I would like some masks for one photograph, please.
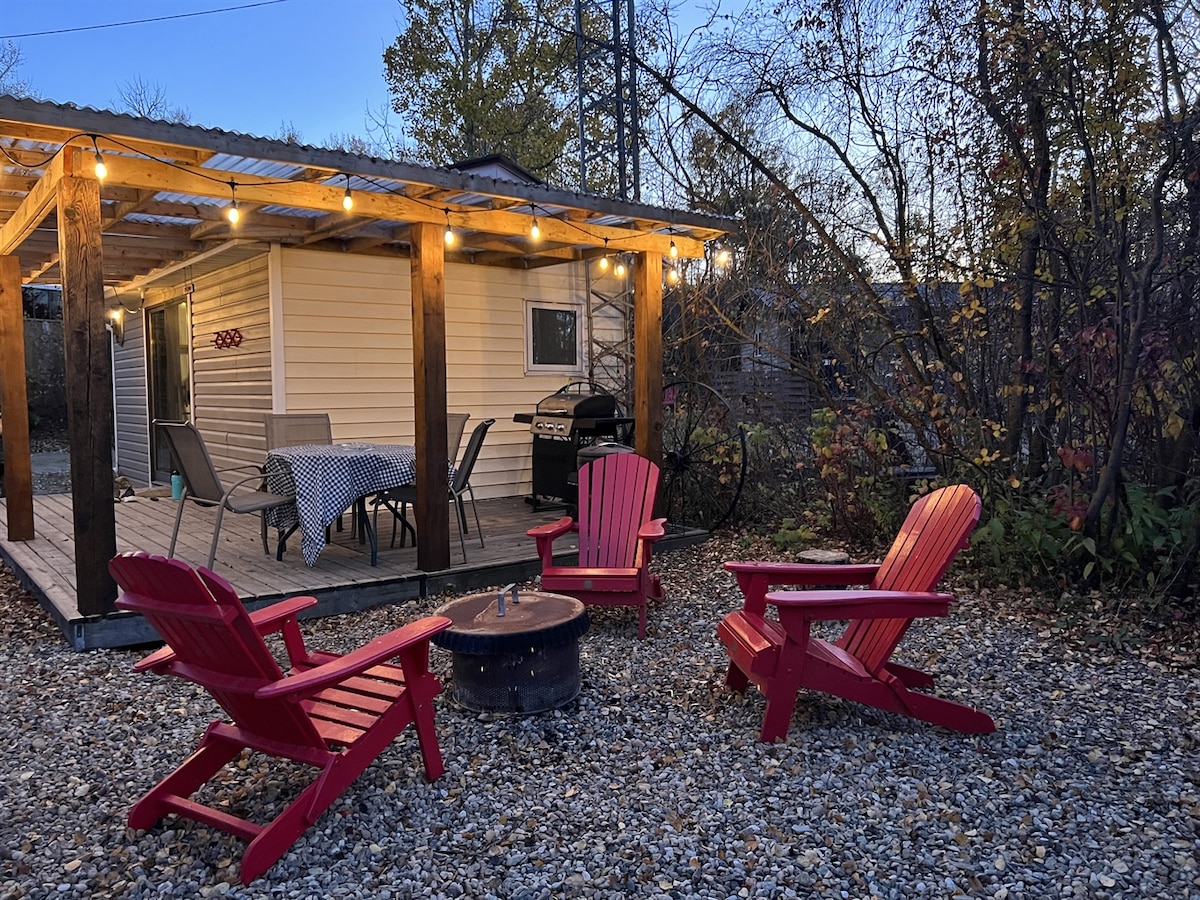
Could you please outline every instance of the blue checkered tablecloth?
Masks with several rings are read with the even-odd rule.
[[[268,487],[272,492],[295,496],[295,504],[267,511],[267,525],[284,530],[298,523],[302,531],[301,549],[307,566],[313,566],[325,545],[325,529],[358,498],[401,485],[414,483],[416,478],[414,446],[358,443],[327,445],[302,445],[269,450],[265,466]]]

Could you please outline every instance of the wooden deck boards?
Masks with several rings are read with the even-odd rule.
[[[274,530],[268,530],[271,555],[263,555],[258,516],[225,514],[214,570],[232,584],[248,607],[254,608],[285,596],[313,594],[321,601],[313,614],[332,615],[449,591],[465,591],[534,577],[540,570],[533,540],[525,536],[528,529],[562,516],[561,510],[533,510],[521,497],[478,501],[478,509],[486,546],[481,548],[472,515],[468,509],[467,561],[463,561],[456,528],[451,518],[451,568],[436,573],[418,570],[414,546],[390,548],[391,520],[380,514],[378,566],[369,565],[369,548],[351,535],[347,515],[345,531],[330,530],[330,541],[312,568],[305,566],[300,549],[300,534],[292,536],[283,561],[274,560]],[[140,617],[118,612],[106,617],[82,617],[77,608],[72,510],[70,494],[34,495],[35,538],[28,542],[0,541],[0,556],[54,617],[75,649],[128,646],[154,641],[154,635]],[[117,550],[166,554],[177,506],[175,500],[142,498],[116,505]],[[191,505],[185,509],[176,556],[200,566],[206,560],[216,512]],[[672,536],[662,549],[703,540],[704,532],[687,531]],[[556,551],[569,559],[575,547],[568,538],[556,543]],[[5,500],[0,497],[0,523],[6,520]]]

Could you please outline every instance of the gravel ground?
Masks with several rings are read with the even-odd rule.
[[[424,783],[412,730],[401,736],[266,876],[244,889],[237,880],[240,840],[175,818],[139,833],[123,825],[129,805],[188,752],[216,710],[207,695],[181,680],[131,673],[134,651],[72,653],[38,607],[0,572],[2,741],[11,750],[0,783],[0,897],[508,897],[1133,898],[1200,898],[1200,701],[1196,671],[1127,655],[1082,651],[1024,614],[1004,614],[973,585],[956,584],[962,601],[948,620],[920,623],[905,640],[903,659],[939,674],[939,693],[965,700],[993,714],[1000,730],[989,736],[964,736],[826,696],[802,693],[787,742],[766,746],[755,741],[764,701],[753,689],[742,699],[723,688],[724,656],[714,625],[739,598],[719,562],[746,555],[732,541],[717,541],[662,556],[657,565],[672,599],[650,611],[651,636],[639,642],[631,610],[596,610],[582,645],[583,688],[580,698],[555,713],[523,718],[481,716],[458,709],[444,693],[436,711],[447,772],[436,784]],[[304,781],[295,770],[253,757],[209,795],[241,811],[274,809]],[[431,601],[307,624],[318,646],[345,650],[439,605]],[[433,666],[445,678],[450,657],[435,649]]]

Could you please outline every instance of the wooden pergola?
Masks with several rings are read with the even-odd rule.
[[[106,320],[105,288],[121,290],[237,239],[411,259],[417,477],[420,484],[445,467],[446,384],[445,274],[447,261],[524,268],[571,263],[618,251],[632,257],[634,306],[634,419],[638,453],[658,461],[662,451],[662,286],[664,257],[701,258],[707,242],[726,233],[727,220],[452,170],[428,168],[210,129],[0,95],[0,406],[4,411],[4,458],[8,540],[32,540],[34,531],[21,294],[22,284],[54,284],[62,286],[68,415],[79,611],[92,616],[112,612],[116,591],[106,567],[116,548],[111,464],[114,435],[111,343]],[[430,572],[449,565],[449,513],[445,502],[418,502],[419,567]],[[444,240],[447,226],[458,238],[451,249]],[[241,216],[235,224],[226,215],[235,204]],[[530,237],[535,220],[541,237]]]

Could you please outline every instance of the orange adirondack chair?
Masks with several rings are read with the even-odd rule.
[[[586,604],[612,606],[634,606],[639,608],[639,637],[645,638],[648,600],[662,600],[665,596],[659,578],[648,570],[653,543],[663,537],[665,519],[652,519],[659,478],[659,467],[633,452],[603,456],[579,468],[577,521],[568,516],[526,532],[535,539],[542,564],[541,589],[575,597]],[[579,532],[579,565],[559,566],[553,562],[553,540],[571,531]]]
[[[768,700],[759,739],[768,743],[786,736],[799,688],[803,686],[968,733],[988,733],[996,729],[990,716],[961,704],[915,690],[933,687],[932,675],[890,661],[892,654],[915,617],[946,616],[953,596],[932,591],[979,521],[980,500],[968,486],[956,485],[933,492],[915,502],[882,564],[836,565],[727,561],[726,568],[735,573],[745,601],[742,610],[726,615],[717,630],[730,658],[726,684],[740,693],[753,681]],[[811,623],[849,619],[848,627],[835,644],[810,636]],[[771,585],[822,587],[865,584],[867,589],[810,590],[767,593]],[[777,607],[778,619],[766,618],[767,604]]]
[[[176,675],[205,687],[231,718],[231,722],[214,721],[206,730],[197,751],[135,804],[127,819],[130,828],[149,828],[169,813],[179,814],[250,841],[241,862],[241,879],[246,885],[269,869],[409,723],[414,723],[427,777],[434,781],[444,772],[434,726],[433,700],[442,687],[428,668],[429,638],[452,624],[446,617],[427,617],[391,632],[346,655],[306,650],[296,615],[318,603],[314,597],[295,597],[248,615],[231,586],[208,569],[193,570],[181,561],[138,553],[119,555],[109,562],[111,574],[124,591],[116,606],[143,614],[168,644],[135,664],[135,670]],[[313,782],[270,823],[261,825],[189,798],[245,748],[311,765],[320,770]],[[262,636],[281,631],[292,668],[285,676]]]

